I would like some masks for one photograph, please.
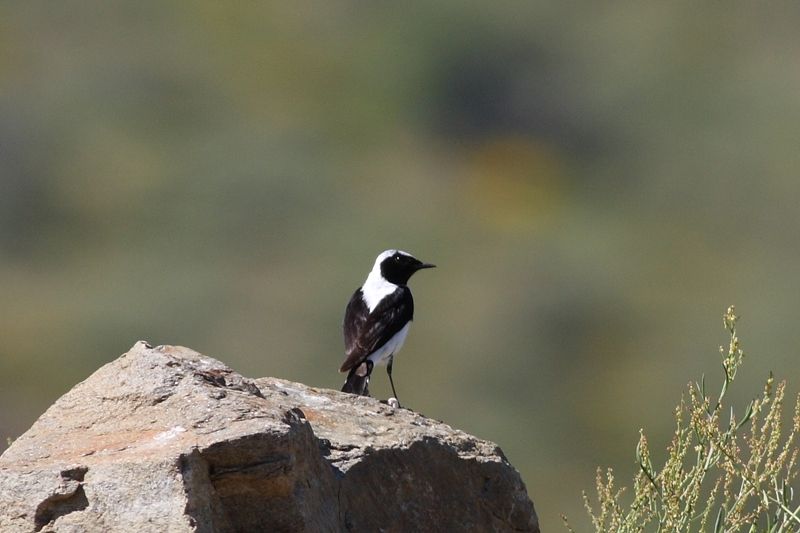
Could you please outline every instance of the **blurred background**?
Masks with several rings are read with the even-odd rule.
[[[747,360],[736,386],[742,402],[757,393],[769,369],[779,377],[797,376],[800,202],[800,6],[794,3],[606,3],[325,2],[245,3],[91,0],[79,2],[0,2],[0,449],[25,430],[59,395],[143,338],[155,344],[182,344],[222,360],[246,376],[277,376],[321,387],[339,388],[344,306],[382,249],[398,247],[440,266],[413,278],[417,320],[393,371],[404,405],[499,444],[526,481],[545,531],[561,530],[559,514],[567,513],[576,529],[587,530],[580,491],[592,488],[596,466],[614,466],[622,483],[632,476],[638,428],[646,427],[654,450],[665,447],[672,429],[672,410],[687,382],[707,372],[710,385],[720,385],[718,346],[727,341],[720,320],[726,306],[736,302]],[[390,387],[382,369],[370,384],[374,396],[387,398]]]

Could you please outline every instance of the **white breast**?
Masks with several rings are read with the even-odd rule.
[[[399,352],[403,345],[408,333],[412,321],[410,321],[387,342],[380,348],[368,356],[368,359],[372,361],[375,365],[388,363],[390,357]]]

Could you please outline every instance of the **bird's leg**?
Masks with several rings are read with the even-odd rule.
[[[397,401],[397,407],[400,408],[399,400],[397,396],[393,382],[392,375],[393,356],[390,356],[389,361],[387,365],[387,372],[392,390],[394,399]]]
[[[373,362],[368,360],[366,362],[367,372],[362,393],[360,393],[364,396],[370,396],[369,390],[368,388],[371,374],[373,367]]]

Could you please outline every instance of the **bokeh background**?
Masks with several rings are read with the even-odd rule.
[[[733,302],[743,317],[740,333],[749,358],[742,372],[741,399],[754,395],[769,369],[784,377],[797,376],[800,203],[800,8],[797,3],[597,2],[198,2],[84,0],[82,2],[0,2],[0,430],[3,448],[62,393],[142,338],[157,344],[182,344],[219,358],[247,376],[278,376],[322,387],[340,387],[341,321],[345,303],[384,248],[399,247],[440,266],[412,279],[418,318],[394,370],[400,398],[413,409],[500,444],[525,480],[546,531],[559,531],[561,513],[586,530],[580,490],[590,489],[598,465],[614,466],[623,480],[634,472],[633,453],[639,427],[647,427],[654,448],[663,447],[671,432],[671,411],[686,383],[704,373],[719,384],[717,346],[725,341],[720,315]],[[384,371],[377,373],[371,388],[381,398],[390,393]]]

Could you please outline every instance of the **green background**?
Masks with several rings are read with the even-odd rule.
[[[706,372],[712,385],[719,382],[717,346],[725,341],[720,318],[727,304],[737,303],[746,360],[738,402],[755,395],[768,370],[789,378],[797,374],[800,201],[800,8],[794,2],[322,2],[102,1],[0,2],[0,409],[0,437],[15,438],[62,393],[142,338],[155,344],[183,344],[220,359],[247,376],[278,376],[321,387],[340,387],[341,321],[345,304],[382,249],[399,247],[440,266],[411,280],[417,305],[416,322],[394,369],[399,396],[408,407],[499,444],[522,474],[546,531],[559,531],[561,512],[586,531],[580,490],[592,488],[596,465],[613,465],[624,480],[634,472],[633,453],[639,427],[647,427],[653,450],[669,441],[672,409],[686,383]],[[389,384],[381,370],[372,381],[372,394],[385,399]]]

